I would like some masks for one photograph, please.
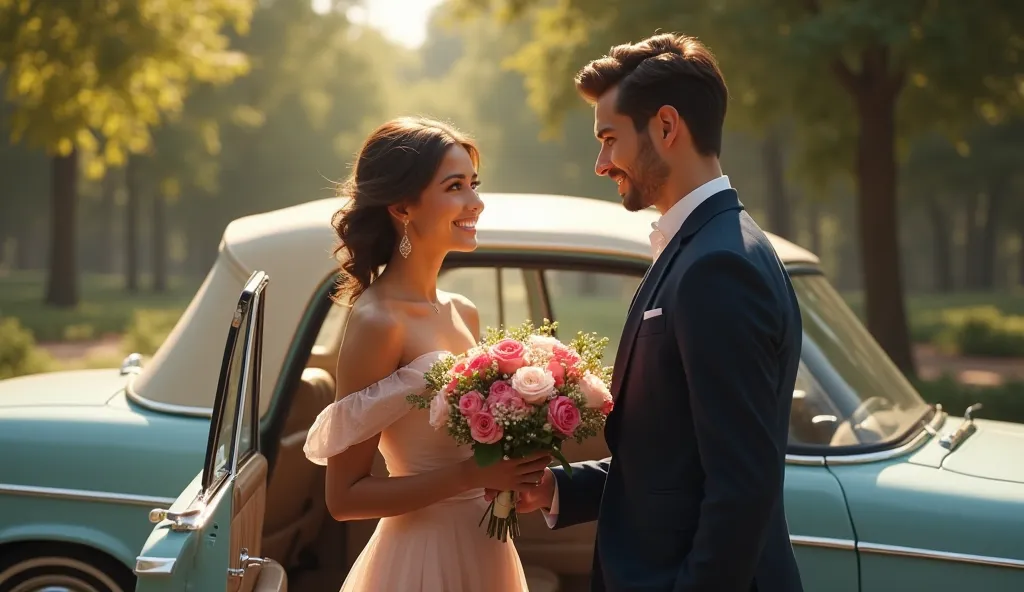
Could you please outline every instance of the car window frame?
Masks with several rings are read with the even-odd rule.
[[[250,277],[241,292],[230,323],[210,423],[201,481],[202,498],[208,500],[215,496],[220,489],[232,480],[237,473],[238,466],[260,450],[259,400],[262,372],[262,355],[252,355],[262,351],[263,324],[265,305],[265,293],[269,278],[263,271],[256,271]],[[252,446],[240,455],[239,448],[241,437],[240,423],[245,409],[245,396],[251,381],[252,387],[252,404],[248,407],[252,416],[250,425]],[[217,444],[226,420],[232,421],[226,472],[216,475]],[[241,377],[234,393],[228,392],[235,350],[240,344],[243,348]],[[235,397],[234,418],[225,418],[229,397]]]

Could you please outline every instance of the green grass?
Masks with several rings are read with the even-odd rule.
[[[98,339],[105,336],[124,334],[131,325],[136,311],[145,310],[161,311],[165,314],[180,316],[199,285],[199,280],[173,278],[166,293],[154,293],[150,291],[148,278],[141,278],[139,293],[131,294],[124,290],[122,275],[81,274],[80,282],[80,303],[74,310],[49,307],[43,304],[45,277],[44,272],[11,272],[0,275],[0,317],[13,317],[18,319],[22,326],[32,331],[37,342],[74,341]]]

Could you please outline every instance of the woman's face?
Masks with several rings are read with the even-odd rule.
[[[469,154],[463,146],[457,145],[449,148],[429,185],[421,194],[419,202],[407,208],[408,232],[414,251],[418,245],[428,245],[430,250],[445,253],[452,251],[472,251],[477,247],[476,224],[478,217],[485,207],[476,190],[479,184],[477,172]],[[405,230],[404,226],[399,227],[399,238]]]

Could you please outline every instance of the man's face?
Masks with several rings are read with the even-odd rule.
[[[651,139],[649,129],[645,128],[637,132],[631,118],[616,111],[618,88],[612,88],[598,100],[595,109],[595,134],[602,146],[595,165],[595,173],[600,176],[607,176],[616,182],[624,207],[629,211],[637,211],[653,206],[669,175],[669,166],[657,152]]]

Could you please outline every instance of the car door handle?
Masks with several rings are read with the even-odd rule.
[[[149,511],[149,523],[158,524],[165,520],[172,521],[171,530],[180,531],[196,530],[199,524],[198,520],[202,512],[202,508],[193,508],[180,512],[172,512],[166,509],[158,508]]]
[[[228,571],[229,576],[236,577],[240,577],[244,576],[247,570],[252,567],[257,566],[261,567],[270,561],[266,558],[254,557],[249,556],[247,548],[242,548],[240,555],[240,568],[229,568]]]

